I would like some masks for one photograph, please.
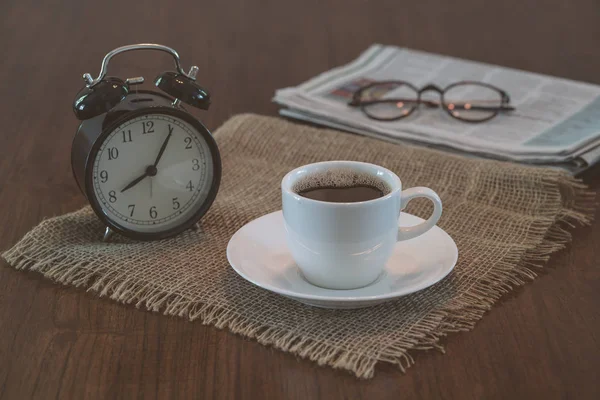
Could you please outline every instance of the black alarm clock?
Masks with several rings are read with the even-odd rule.
[[[221,175],[221,161],[217,145],[212,135],[202,123],[184,109],[182,103],[205,110],[210,106],[210,94],[196,83],[197,66],[192,66],[187,74],[181,67],[178,52],[168,47],[155,44],[135,44],[114,49],[104,57],[99,75],[95,80],[87,73],[83,75],[86,85],[76,96],[73,107],[76,116],[81,122],[72,143],[71,162],[74,176],[80,189],[86,197],[95,213],[105,225],[104,241],[115,232],[137,240],[154,240],[170,237],[195,226],[214,201],[219,187]],[[110,59],[120,53],[145,49],[157,50],[169,53],[175,60],[176,70],[160,73],[153,83],[163,92],[144,90],[131,90],[133,86],[144,82],[143,76],[124,80],[106,75]]]

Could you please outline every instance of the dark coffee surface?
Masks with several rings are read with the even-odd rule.
[[[382,197],[384,194],[381,190],[375,187],[367,185],[355,185],[357,186],[343,187],[321,187],[303,190],[298,192],[299,195],[303,197],[315,200],[340,203],[343,202],[358,202],[372,200]]]

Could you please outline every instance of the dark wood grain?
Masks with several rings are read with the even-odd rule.
[[[235,113],[252,112],[275,115],[277,107],[270,101],[275,89],[294,84],[352,59],[373,42],[399,45],[600,84],[600,5],[599,1],[530,0],[482,1],[478,0],[434,1],[270,1],[249,0],[221,1],[64,1],[4,0],[0,7],[0,249],[8,248],[43,218],[74,210],[85,204],[69,171],[69,150],[77,123],[70,109],[73,97],[80,87],[83,71],[96,75],[104,53],[118,46],[136,42],[156,42],[176,47],[186,67],[195,62],[200,68],[199,81],[213,92],[213,107],[201,117],[212,130]],[[446,355],[435,351],[417,353],[415,366],[404,375],[392,366],[380,365],[374,379],[362,382],[345,372],[324,368],[215,328],[120,305],[78,289],[60,287],[34,273],[19,272],[0,264],[0,399],[53,398],[224,398],[348,399],[411,398],[460,399],[555,398],[600,399],[598,371],[600,356],[600,222],[575,231],[573,244],[553,257],[542,277],[505,298],[484,317],[471,332],[452,335],[445,339]],[[172,67],[168,56],[149,54],[122,57],[111,66],[110,74],[150,77]],[[600,189],[599,168],[584,178],[593,188]]]

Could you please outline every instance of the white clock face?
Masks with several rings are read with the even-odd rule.
[[[93,165],[93,188],[96,199],[107,217],[116,224],[126,229],[142,233],[153,233],[165,231],[176,227],[188,221],[200,208],[209,194],[214,176],[213,160],[208,144],[192,125],[176,117],[164,114],[149,114],[126,121],[107,136],[97,153]]]

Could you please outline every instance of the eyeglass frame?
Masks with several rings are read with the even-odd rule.
[[[362,111],[368,118],[381,121],[396,121],[407,117],[413,113],[421,104],[425,104],[429,108],[437,108],[441,106],[452,118],[469,123],[478,123],[487,121],[495,117],[502,111],[514,111],[515,107],[509,105],[510,98],[507,92],[492,85],[484,82],[474,81],[461,81],[453,83],[443,89],[434,84],[429,84],[419,89],[410,83],[402,80],[387,80],[373,82],[361,87],[354,92],[352,100],[347,104],[352,107],[360,107]],[[482,119],[470,119],[462,118],[453,114],[456,107],[448,108],[444,100],[444,93],[457,86],[466,85],[470,84],[485,87],[497,91],[501,96],[501,103],[499,107],[488,107],[474,106],[462,109],[480,111],[493,111],[493,114]],[[369,114],[364,107],[374,104],[385,103],[396,103],[408,100],[406,99],[396,99],[392,98],[375,100],[361,100],[361,96],[364,91],[373,87],[388,84],[394,84],[405,85],[414,90],[417,95],[415,106],[410,108],[410,111],[397,117],[387,118],[377,117]],[[434,91],[440,94],[440,103],[434,101],[421,99],[421,95],[429,91]]]

